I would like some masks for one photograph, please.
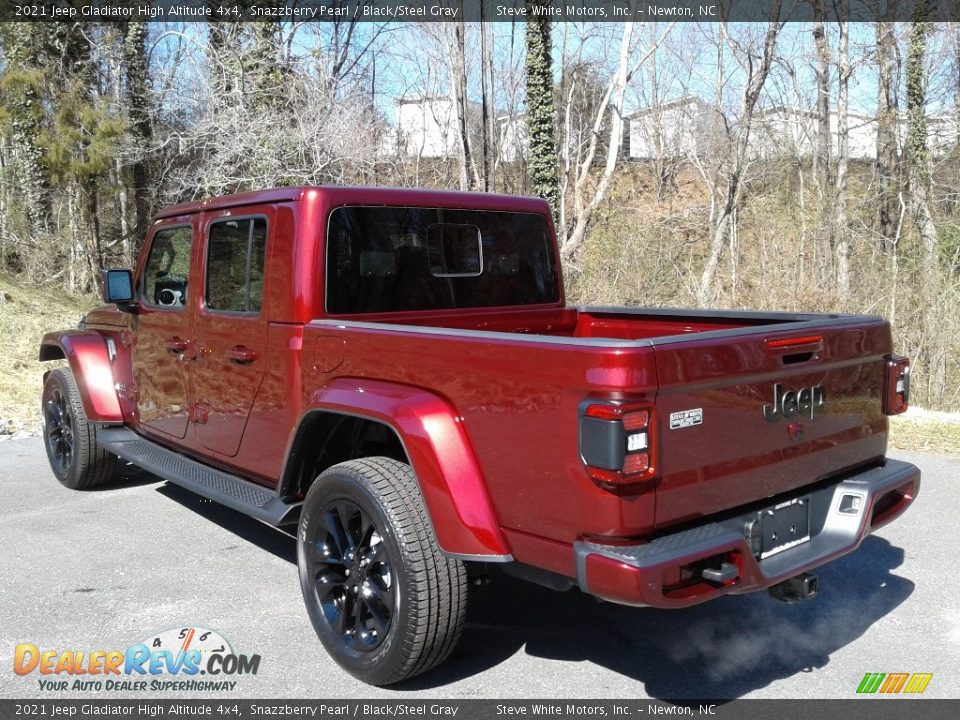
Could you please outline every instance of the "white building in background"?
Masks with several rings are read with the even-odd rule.
[[[936,158],[944,156],[953,151],[960,141],[960,130],[955,116],[927,116],[927,145],[932,156]],[[902,137],[906,136],[905,126],[901,131]]]
[[[525,112],[513,115],[507,115],[496,118],[497,138],[500,159],[505,162],[526,161],[529,147]]]
[[[817,141],[818,123],[816,114],[810,111],[781,106],[761,110],[755,113],[752,131],[751,148],[755,157],[770,159],[781,157],[805,158],[813,154]],[[876,154],[877,122],[875,117],[856,113],[847,113],[848,133],[848,155],[850,159],[868,161],[874,159]],[[829,113],[829,125],[831,141],[831,151],[835,156],[839,147],[839,114],[834,110]]]
[[[630,159],[640,160],[702,157],[710,153],[726,134],[726,121],[715,106],[696,97],[688,96],[634,113],[626,118],[629,133],[626,153]],[[457,118],[453,101],[444,95],[395,99],[396,125],[380,139],[382,154],[429,158],[452,158],[457,156]],[[812,156],[817,140],[817,118],[812,111],[786,106],[778,106],[755,111],[749,148],[755,159],[804,158]],[[528,156],[528,139],[525,114],[499,116],[496,121],[497,137],[493,140],[503,162],[524,162]],[[872,161],[876,155],[877,122],[874,116],[850,112],[848,116],[848,151],[851,160]],[[933,157],[941,157],[953,150],[958,141],[957,119],[952,116],[929,116],[928,121],[928,146]],[[474,147],[480,140],[480,108],[472,102],[468,108],[468,125]],[[838,113],[833,109],[829,117],[833,156],[838,152]],[[897,126],[898,146],[902,149],[906,135],[906,120],[902,117]]]
[[[711,149],[723,130],[723,119],[713,106],[695,97],[685,97],[654,107],[646,108],[634,113],[626,118],[629,124],[628,156],[632,159],[674,158],[696,156],[701,156]]]
[[[409,156],[429,158],[447,158],[456,156],[457,147],[456,113],[453,101],[448,97],[434,97],[400,98],[395,101],[396,111],[396,152]]]

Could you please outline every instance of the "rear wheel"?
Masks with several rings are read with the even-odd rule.
[[[440,551],[411,467],[384,456],[344,462],[322,473],[307,492],[298,533],[298,567],[306,606],[315,630],[329,653],[344,669],[365,682],[376,685],[395,683],[435,667],[448,656],[460,636],[466,604],[466,575],[462,562],[446,558]]]
[[[49,373],[44,385],[42,398],[44,425],[43,433],[47,455],[54,474],[62,485],[72,489],[94,488],[115,478],[119,470],[119,462],[116,456],[101,449],[97,443],[98,426],[88,420],[84,410],[75,378],[69,369],[57,368]]]

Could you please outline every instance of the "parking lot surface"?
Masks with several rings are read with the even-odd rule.
[[[58,650],[120,650],[170,628],[193,627],[216,630],[240,653],[262,656],[257,675],[236,676],[231,697],[348,698],[739,698],[851,698],[866,672],[933,672],[925,697],[960,698],[960,521],[960,459],[899,453],[895,457],[919,464],[924,474],[920,497],[903,518],[869,538],[859,551],[820,569],[821,594],[810,602],[788,606],[761,593],[731,597],[679,612],[629,608],[602,603],[576,592],[558,593],[506,578],[472,589],[466,631],[452,658],[438,670],[389,689],[368,688],[339,669],[322,650],[302,606],[292,537],[136,470],[117,486],[81,493],[62,488],[51,475],[39,438],[0,443],[0,697],[95,697],[109,693],[42,692],[35,672],[22,678],[12,672],[14,648],[21,642]],[[119,693],[113,697],[175,697],[176,693]]]

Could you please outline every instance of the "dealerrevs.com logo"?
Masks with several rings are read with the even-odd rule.
[[[857,694],[920,694],[924,692],[933,677],[933,673],[901,673],[866,673],[857,689]]]
[[[20,643],[15,648],[13,670],[19,676],[37,675],[40,691],[234,691],[238,682],[231,677],[257,674],[261,659],[259,654],[248,655],[235,653],[230,642],[218,632],[200,627],[188,626],[151,633],[145,640],[131,645],[124,650],[82,649],[45,649],[31,643]]]

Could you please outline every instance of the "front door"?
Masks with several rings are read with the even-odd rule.
[[[263,307],[266,251],[268,235],[272,228],[275,212],[272,206],[257,206],[245,210],[243,216],[231,216],[230,210],[205,216],[201,231],[207,240],[203,268],[204,286],[194,324],[193,373],[193,415],[197,442],[204,448],[229,457],[237,455],[247,420],[266,368],[267,324]]]
[[[194,229],[189,223],[158,225],[149,241],[149,254],[137,282],[139,312],[134,317],[134,343],[131,349],[138,424],[145,429],[177,438],[184,438],[188,425],[188,380],[186,357],[191,336],[191,312],[188,303],[188,290],[194,245]]]

